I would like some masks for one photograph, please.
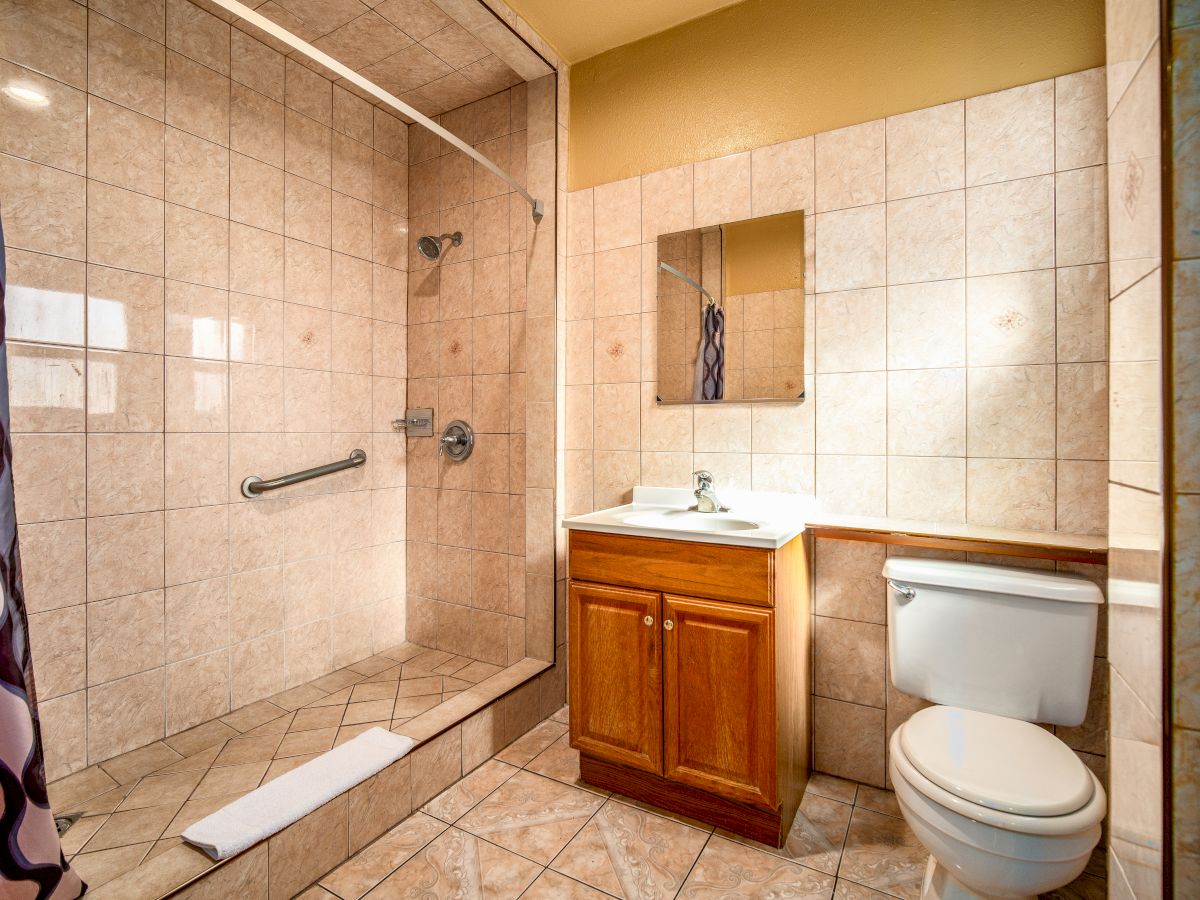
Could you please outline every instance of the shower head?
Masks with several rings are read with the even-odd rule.
[[[438,261],[442,251],[442,244],[446,239],[450,239],[453,247],[461,246],[463,239],[461,231],[452,234],[446,233],[437,237],[429,236],[421,236],[417,242],[417,249],[421,256],[430,261]]]

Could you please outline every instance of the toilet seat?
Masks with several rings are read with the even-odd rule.
[[[959,798],[1002,812],[1039,817],[1066,815],[1080,809],[1092,798],[1094,787],[1088,770],[1065,744],[1048,731],[1025,721],[952,706],[934,706],[915,713],[905,724],[900,743],[908,760],[928,779]]]
[[[904,723],[890,741],[891,761],[894,768],[893,779],[899,776],[907,785],[932,802],[969,819],[1006,831],[1027,835],[1062,836],[1083,833],[1103,820],[1106,807],[1105,792],[1095,775],[1080,763],[1091,786],[1090,796],[1079,808],[1064,814],[1052,815],[1027,815],[999,810],[963,797],[939,785],[924,774],[906,754],[904,732],[910,723]],[[921,712],[931,711],[940,707],[934,707]],[[1059,740],[1046,733],[1053,741]]]

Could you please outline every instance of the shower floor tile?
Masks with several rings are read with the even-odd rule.
[[[407,643],[283,692],[66,777],[48,786],[55,815],[79,814],[82,818],[63,836],[64,853],[94,889],[180,843],[179,836],[188,826],[266,782],[373,727],[396,728],[500,671],[502,667]]]

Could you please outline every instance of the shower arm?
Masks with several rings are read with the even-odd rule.
[[[675,267],[665,262],[659,262],[659,268],[680,279],[703,294],[713,306],[720,306],[713,296],[699,283]]]
[[[361,75],[237,0],[211,0],[216,4],[296,50],[364,90],[435,134],[479,163],[507,184],[531,205],[533,221],[540,222],[544,214],[543,200],[535,198],[514,178],[468,144],[426,116]]]

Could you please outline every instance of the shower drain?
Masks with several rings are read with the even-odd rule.
[[[60,836],[68,831],[81,817],[81,812],[67,815],[56,816],[54,821],[57,831]]]

